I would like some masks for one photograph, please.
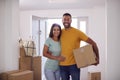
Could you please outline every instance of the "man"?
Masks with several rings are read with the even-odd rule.
[[[72,18],[71,14],[67,13],[65,13],[64,15],[63,13],[62,23],[63,21],[64,29],[62,30],[61,41],[61,46],[62,50],[61,52],[61,56],[64,56],[65,57],[65,61],[61,62],[60,63],[60,68],[62,80],[69,80],[71,75],[72,80],[80,80],[80,70],[81,69],[77,68],[73,53],[73,49],[79,48],[80,46],[80,42],[83,41],[84,41],[92,45],[94,51],[97,57],[97,59],[96,57],[97,63],[93,65],[95,65],[99,64],[99,53],[98,48],[95,42],[85,34],[79,30],[72,27],[71,26]]]

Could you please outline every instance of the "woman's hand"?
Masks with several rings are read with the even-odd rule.
[[[65,57],[61,56],[57,56],[57,60],[60,61],[64,61],[65,59]]]

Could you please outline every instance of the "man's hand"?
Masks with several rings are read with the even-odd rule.
[[[96,58],[96,63],[92,64],[93,65],[97,66],[99,63],[99,58]]]

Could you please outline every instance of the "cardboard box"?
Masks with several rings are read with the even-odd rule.
[[[4,72],[0,74],[0,80],[8,80],[8,76],[11,74],[21,72],[23,70],[14,70],[10,71]]]
[[[96,63],[96,58],[95,60],[96,57],[94,52],[93,51],[92,45],[86,45],[77,49],[73,50],[74,55],[77,65],[78,68],[86,67],[91,65],[95,63]]]
[[[20,57],[25,57],[26,55],[24,47],[20,47]]]
[[[11,74],[8,76],[8,80],[33,80],[33,71],[27,70],[25,71],[24,71],[16,73]]]
[[[101,80],[101,72],[88,72],[88,80]]]
[[[20,57],[19,60],[19,70],[32,70],[32,57]]]
[[[32,70],[34,74],[34,80],[41,80],[41,56],[36,56],[34,57],[28,56],[24,57],[19,58],[19,69],[22,70]]]
[[[35,80],[41,80],[41,76],[42,78],[41,73],[41,56],[26,56],[25,53],[24,47],[22,47],[20,48],[20,52],[19,65],[19,69],[22,70],[32,70],[33,71],[34,79]]]
[[[34,80],[41,80],[41,56],[36,56],[38,57],[34,57],[33,60],[33,64],[32,67],[33,65],[34,76]]]

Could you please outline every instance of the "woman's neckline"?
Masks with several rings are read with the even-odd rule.
[[[59,42],[59,40],[55,40],[54,38],[50,38],[55,42]]]

